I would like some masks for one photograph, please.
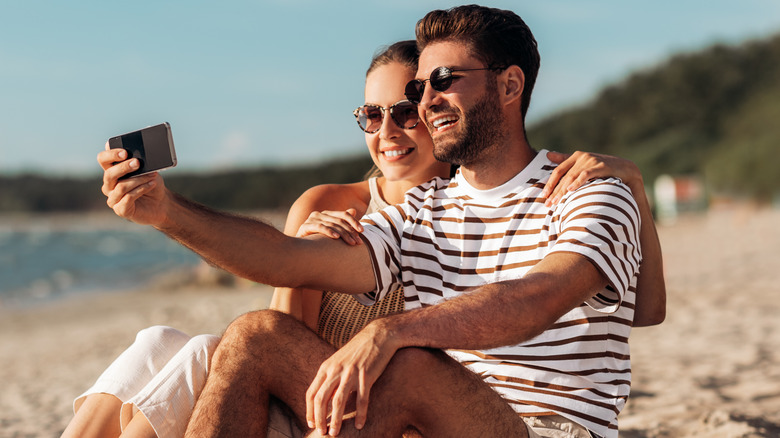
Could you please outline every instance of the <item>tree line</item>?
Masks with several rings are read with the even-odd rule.
[[[367,153],[360,156],[348,157],[318,164],[284,167],[267,167],[210,173],[192,173],[178,172],[165,174],[166,186],[192,200],[214,208],[237,211],[287,208],[307,189],[315,185],[327,183],[344,183],[360,181],[371,168],[372,162]],[[43,213],[88,211],[106,209],[106,199],[100,191],[101,177],[51,177],[40,175],[23,175],[11,177],[0,177],[0,212],[28,212]]]
[[[563,151],[586,150],[621,156],[635,161],[642,171],[646,182],[653,182],[658,175],[697,175],[703,179],[708,190],[724,195],[769,200],[780,195],[780,172],[775,170],[780,143],[780,34],[767,39],[752,41],[736,46],[716,45],[700,52],[675,55],[663,64],[631,75],[620,83],[607,87],[587,104],[554,115],[534,125],[529,131],[530,142],[537,147]]]

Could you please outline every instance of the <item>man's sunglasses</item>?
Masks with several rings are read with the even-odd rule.
[[[403,129],[411,129],[416,127],[420,120],[417,108],[417,105],[407,100],[403,100],[394,104],[387,108],[371,104],[366,104],[354,110],[353,114],[356,118],[358,124],[363,131],[370,134],[378,132],[381,128],[384,116],[386,110],[389,110],[390,116],[397,126]]]
[[[438,92],[445,92],[451,85],[454,78],[453,73],[457,72],[487,70],[502,70],[507,67],[494,67],[463,69],[452,69],[442,66],[433,70],[429,79],[423,80],[416,79],[408,82],[405,88],[405,95],[409,101],[417,105],[421,102],[425,87],[425,82],[430,82],[431,87]]]

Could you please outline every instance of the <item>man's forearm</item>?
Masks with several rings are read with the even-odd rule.
[[[402,313],[378,320],[379,331],[391,333],[387,338],[395,350],[406,347],[425,347],[443,349],[466,349],[471,350],[492,348],[507,345],[513,345],[535,336],[540,331],[532,321],[526,320],[521,324],[509,321],[503,316],[518,315],[521,304],[511,298],[516,295],[512,290],[502,290],[512,288],[508,283],[498,283],[484,286],[472,292],[444,302],[437,305]]]
[[[583,258],[569,254],[558,254],[546,259],[540,269],[533,270],[521,279],[488,284],[474,291],[429,307],[391,316],[376,321],[378,330],[392,333],[387,338],[395,350],[411,346],[447,349],[486,349],[516,344],[529,340],[543,332],[564,314],[594,295],[606,285],[605,280],[592,264]]]
[[[197,253],[207,261],[236,275],[261,283],[274,284],[285,279],[274,279],[270,274],[281,271],[283,257],[266,257],[267,254],[277,254],[281,252],[287,237],[273,227],[256,219],[217,211],[191,201],[177,194],[172,193],[166,209],[165,220],[155,228]],[[280,264],[274,270],[273,263],[276,261]]]
[[[170,194],[170,201],[166,203],[164,219],[154,227],[191,249],[209,262],[234,274],[253,281],[274,286],[293,287],[309,287],[321,290],[335,290],[348,293],[369,292],[374,286],[373,270],[365,246],[350,246],[332,239],[301,239],[287,236],[272,226],[253,218],[216,211],[175,194]]]

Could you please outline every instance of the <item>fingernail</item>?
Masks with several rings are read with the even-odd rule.
[[[329,436],[333,436],[333,437],[337,436],[337,433],[335,429],[334,428],[330,428],[329,431]]]
[[[308,428],[313,429],[314,427],[314,422],[312,421],[307,421],[307,424]]]
[[[358,429],[362,429],[364,425],[363,423],[359,422],[355,422],[355,428]]]
[[[139,161],[135,159],[134,158],[129,164],[132,169],[135,169],[139,167]]]
[[[119,152],[119,158],[124,159],[127,157],[127,151],[123,149],[122,148]]]
[[[550,194],[548,189],[544,189],[541,193],[541,197],[545,198],[549,196],[549,194]]]

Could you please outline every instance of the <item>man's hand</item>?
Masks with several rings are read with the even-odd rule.
[[[102,191],[107,198],[107,204],[119,216],[140,224],[151,225],[160,224],[164,219],[164,210],[163,205],[167,195],[161,176],[156,172],[119,181],[120,177],[138,169],[139,163],[137,159],[127,160],[127,152],[123,149],[110,149],[106,142],[106,149],[98,154],[97,159],[104,171]]]
[[[603,177],[619,177],[633,192],[644,187],[641,173],[637,166],[631,161],[619,157],[578,151],[572,154],[567,154],[556,152],[547,152],[547,158],[560,165],[552,173],[542,192],[542,196],[547,198],[546,205],[552,205],[558,203],[567,192],[575,190],[591,179]]]
[[[356,412],[355,427],[360,430],[366,422],[370,389],[383,372],[399,347],[390,342],[392,337],[379,320],[371,323],[321,365],[316,376],[306,393],[306,415],[309,428],[317,428],[320,434],[335,436],[339,434],[348,399],[352,393],[356,393]],[[330,410],[331,417],[330,428],[328,429],[327,418]]]

